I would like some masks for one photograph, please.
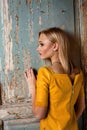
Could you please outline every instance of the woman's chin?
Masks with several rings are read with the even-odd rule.
[[[40,57],[43,61],[45,58],[41,56]]]

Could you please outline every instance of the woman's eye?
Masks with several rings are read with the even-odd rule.
[[[44,44],[43,43],[39,43],[39,46],[43,46]]]

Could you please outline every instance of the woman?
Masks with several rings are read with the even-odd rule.
[[[26,71],[25,76],[28,86],[32,88],[32,108],[33,112],[35,115],[40,121],[40,130],[78,130],[78,125],[77,121],[82,114],[83,111],[85,107],[84,94],[84,81],[83,74],[80,68],[75,67],[74,63],[72,63],[72,60],[70,56],[70,47],[68,39],[64,31],[59,28],[53,27],[55,28],[51,28],[44,30],[42,30],[39,34],[39,43],[37,49],[41,59],[50,61],[50,65],[41,67],[40,68],[38,72],[37,79],[37,81],[35,77],[32,68],[30,68]]]

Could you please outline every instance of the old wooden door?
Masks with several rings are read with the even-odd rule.
[[[31,66],[37,70],[43,63],[39,58],[36,49],[38,41],[38,32],[42,29],[47,27],[58,26],[67,31],[67,32],[74,33],[76,32],[76,25],[74,1],[72,0],[1,0],[0,3],[0,76],[1,98],[1,104],[0,108],[1,122],[3,121],[3,129],[6,130],[38,130],[39,128],[39,122],[35,118],[32,113],[31,107],[31,90],[29,90],[24,78],[24,72],[27,68]]]

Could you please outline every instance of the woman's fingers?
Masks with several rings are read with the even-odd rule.
[[[36,77],[35,79],[34,73],[32,68],[30,68],[26,70],[24,74],[26,80],[28,84],[29,90],[31,90],[31,91],[35,89],[36,81]]]
[[[27,72],[28,71],[25,71],[24,76],[27,77],[28,77]]]
[[[33,70],[34,69],[30,68],[26,70],[24,76],[25,74],[25,78],[29,78],[33,76],[34,76]]]

